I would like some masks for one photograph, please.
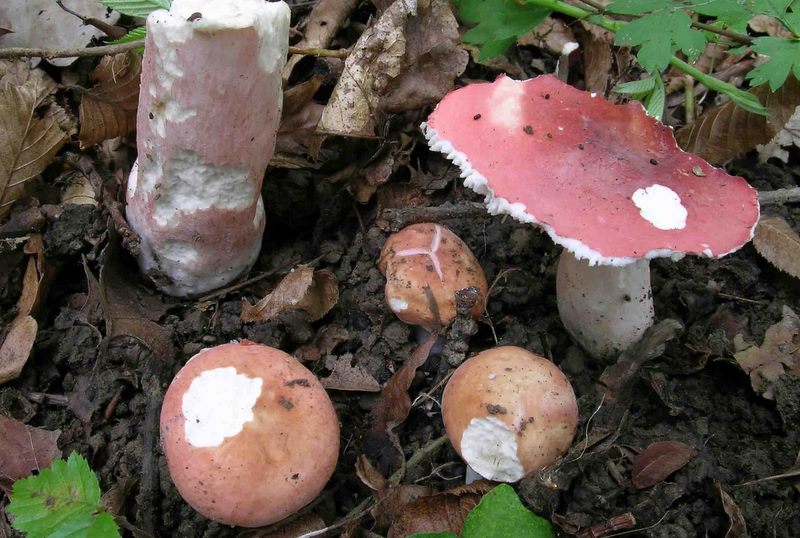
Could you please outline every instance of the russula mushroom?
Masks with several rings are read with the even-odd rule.
[[[142,237],[139,265],[163,292],[177,296],[195,295],[222,286],[250,269],[259,254],[265,221],[261,190],[264,173],[273,153],[282,104],[281,71],[287,57],[290,10],[284,2],[269,3],[262,0],[173,0],[169,11],[157,10],[148,15],[146,45],[142,65],[141,89],[137,117],[138,158],[130,174],[127,190],[127,218],[132,228]]]
[[[757,193],[743,178],[733,176],[678,148],[671,129],[648,116],[637,101],[617,106],[596,95],[577,90],[550,75],[520,82],[501,75],[494,83],[468,85],[447,95],[422,126],[431,148],[444,154],[461,168],[464,184],[484,196],[490,214],[508,214],[521,221],[540,225],[563,248],[556,283],[560,317],[571,336],[593,356],[602,357],[618,352],[638,340],[654,319],[648,260],[658,257],[678,259],[689,253],[718,258],[736,250],[751,239],[759,217]]]
[[[442,413],[446,432],[455,449],[472,470],[485,478],[497,481],[514,482],[555,462],[570,447],[575,434],[578,420],[577,402],[571,384],[555,364],[522,348],[511,346],[502,346],[485,351],[469,359],[457,368],[445,388],[442,403]]]
[[[455,291],[473,286],[478,289],[478,298],[472,310],[473,317],[478,318],[484,310],[488,291],[488,283],[479,262],[466,244],[450,230],[438,224],[430,223],[421,223],[408,226],[388,238],[381,252],[377,267],[386,277],[385,297],[390,308],[404,323],[420,326],[431,331],[447,325],[455,319],[456,313]],[[436,313],[426,290],[430,290]]]
[[[294,513],[317,496],[331,476],[337,463],[339,447],[339,425],[332,403],[317,378],[294,358],[277,349],[246,341],[241,341],[203,350],[189,360],[176,376],[165,394],[160,419],[161,440],[172,479],[182,497],[197,511],[209,518],[225,524],[252,527],[267,525]]]

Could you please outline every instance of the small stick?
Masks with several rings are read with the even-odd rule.
[[[143,47],[146,40],[137,40],[132,42],[92,47],[57,49],[29,48],[18,47],[0,48],[0,59],[10,59],[26,57],[58,58],[71,57],[91,57],[112,55]],[[320,57],[346,58],[349,54],[349,49],[339,49],[335,50],[315,48],[301,48],[290,46],[287,51],[291,54],[306,55]]]
[[[24,394],[27,399],[36,403],[47,403],[60,406],[68,406],[68,400],[67,396],[61,395],[37,392],[25,392]]]
[[[636,521],[633,515],[629,512],[611,518],[605,522],[591,527],[578,533],[578,538],[599,538],[607,535],[612,532],[620,530],[631,529],[636,526]]]
[[[484,204],[480,203],[466,203],[456,205],[448,204],[440,206],[400,208],[391,208],[383,209],[376,220],[376,224],[382,231],[396,232],[410,224],[424,222],[433,222],[437,223],[445,220],[466,218],[467,219],[488,218],[492,217],[488,213]]]
[[[122,398],[124,388],[120,387],[110,401],[105,410],[104,415],[105,420],[110,420],[114,413]]]
[[[769,191],[758,191],[759,203],[762,205],[771,205],[791,203],[795,203],[800,202],[800,187],[794,187],[792,188],[786,188]]]

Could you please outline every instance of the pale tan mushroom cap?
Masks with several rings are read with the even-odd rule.
[[[429,287],[437,306],[442,325],[448,324],[456,317],[455,292],[471,286],[478,288],[478,300],[472,310],[473,317],[478,318],[484,310],[488,293],[488,284],[482,267],[467,245],[449,229],[434,223],[419,223],[407,227],[389,237],[382,250],[378,264],[379,269],[386,275],[387,281],[385,292],[386,300],[391,310],[404,322],[431,330],[439,328],[425,289]]]
[[[502,346],[485,351],[465,361],[455,372],[445,388],[442,405],[445,429],[456,451],[478,474],[492,480],[513,482],[532,472],[552,464],[571,446],[576,430],[578,419],[577,403],[571,384],[555,364],[522,348],[511,346]]]
[[[250,342],[241,342],[222,345],[202,351],[191,359],[176,376],[165,395],[161,415],[161,440],[172,479],[183,498],[197,511],[209,518],[226,524],[253,527],[270,524],[295,512],[316,498],[331,476],[337,463],[339,448],[339,423],[331,401],[316,377],[293,357],[279,350]]]

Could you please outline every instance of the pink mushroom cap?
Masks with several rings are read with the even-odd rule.
[[[246,341],[205,349],[193,357],[177,374],[166,393],[161,412],[161,440],[172,480],[183,498],[196,510],[208,518],[227,524],[248,527],[263,526],[285,518],[315,499],[331,476],[337,463],[339,447],[339,423],[331,401],[316,377],[294,358],[280,350]]]
[[[751,239],[760,214],[757,193],[743,178],[730,175],[678,147],[671,128],[648,116],[637,101],[617,106],[596,95],[580,91],[548,75],[520,82],[501,75],[495,82],[469,85],[449,93],[422,126],[432,150],[441,152],[460,167],[467,186],[484,196],[491,214],[507,213],[524,222],[536,223],[543,227],[555,242],[592,264],[626,265],[639,259],[666,256],[679,257],[687,253],[719,257],[734,251]]]

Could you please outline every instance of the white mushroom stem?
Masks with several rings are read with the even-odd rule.
[[[142,67],[141,89],[137,120],[138,161],[130,175],[127,193],[127,216],[133,229],[142,237],[141,267],[164,292],[178,296],[196,295],[224,285],[251,268],[260,250],[265,218],[260,192],[264,173],[273,153],[282,104],[281,71],[287,55],[290,12],[285,2],[270,3],[259,0],[174,0],[169,11],[157,10],[147,18],[147,41]]]
[[[653,324],[654,312],[650,279],[649,260],[643,259],[624,266],[598,265],[592,266],[585,260],[578,260],[569,250],[564,250],[560,256],[557,274],[557,300],[560,317],[568,332],[588,353],[597,358],[607,357],[623,350],[639,340],[646,329]]]

